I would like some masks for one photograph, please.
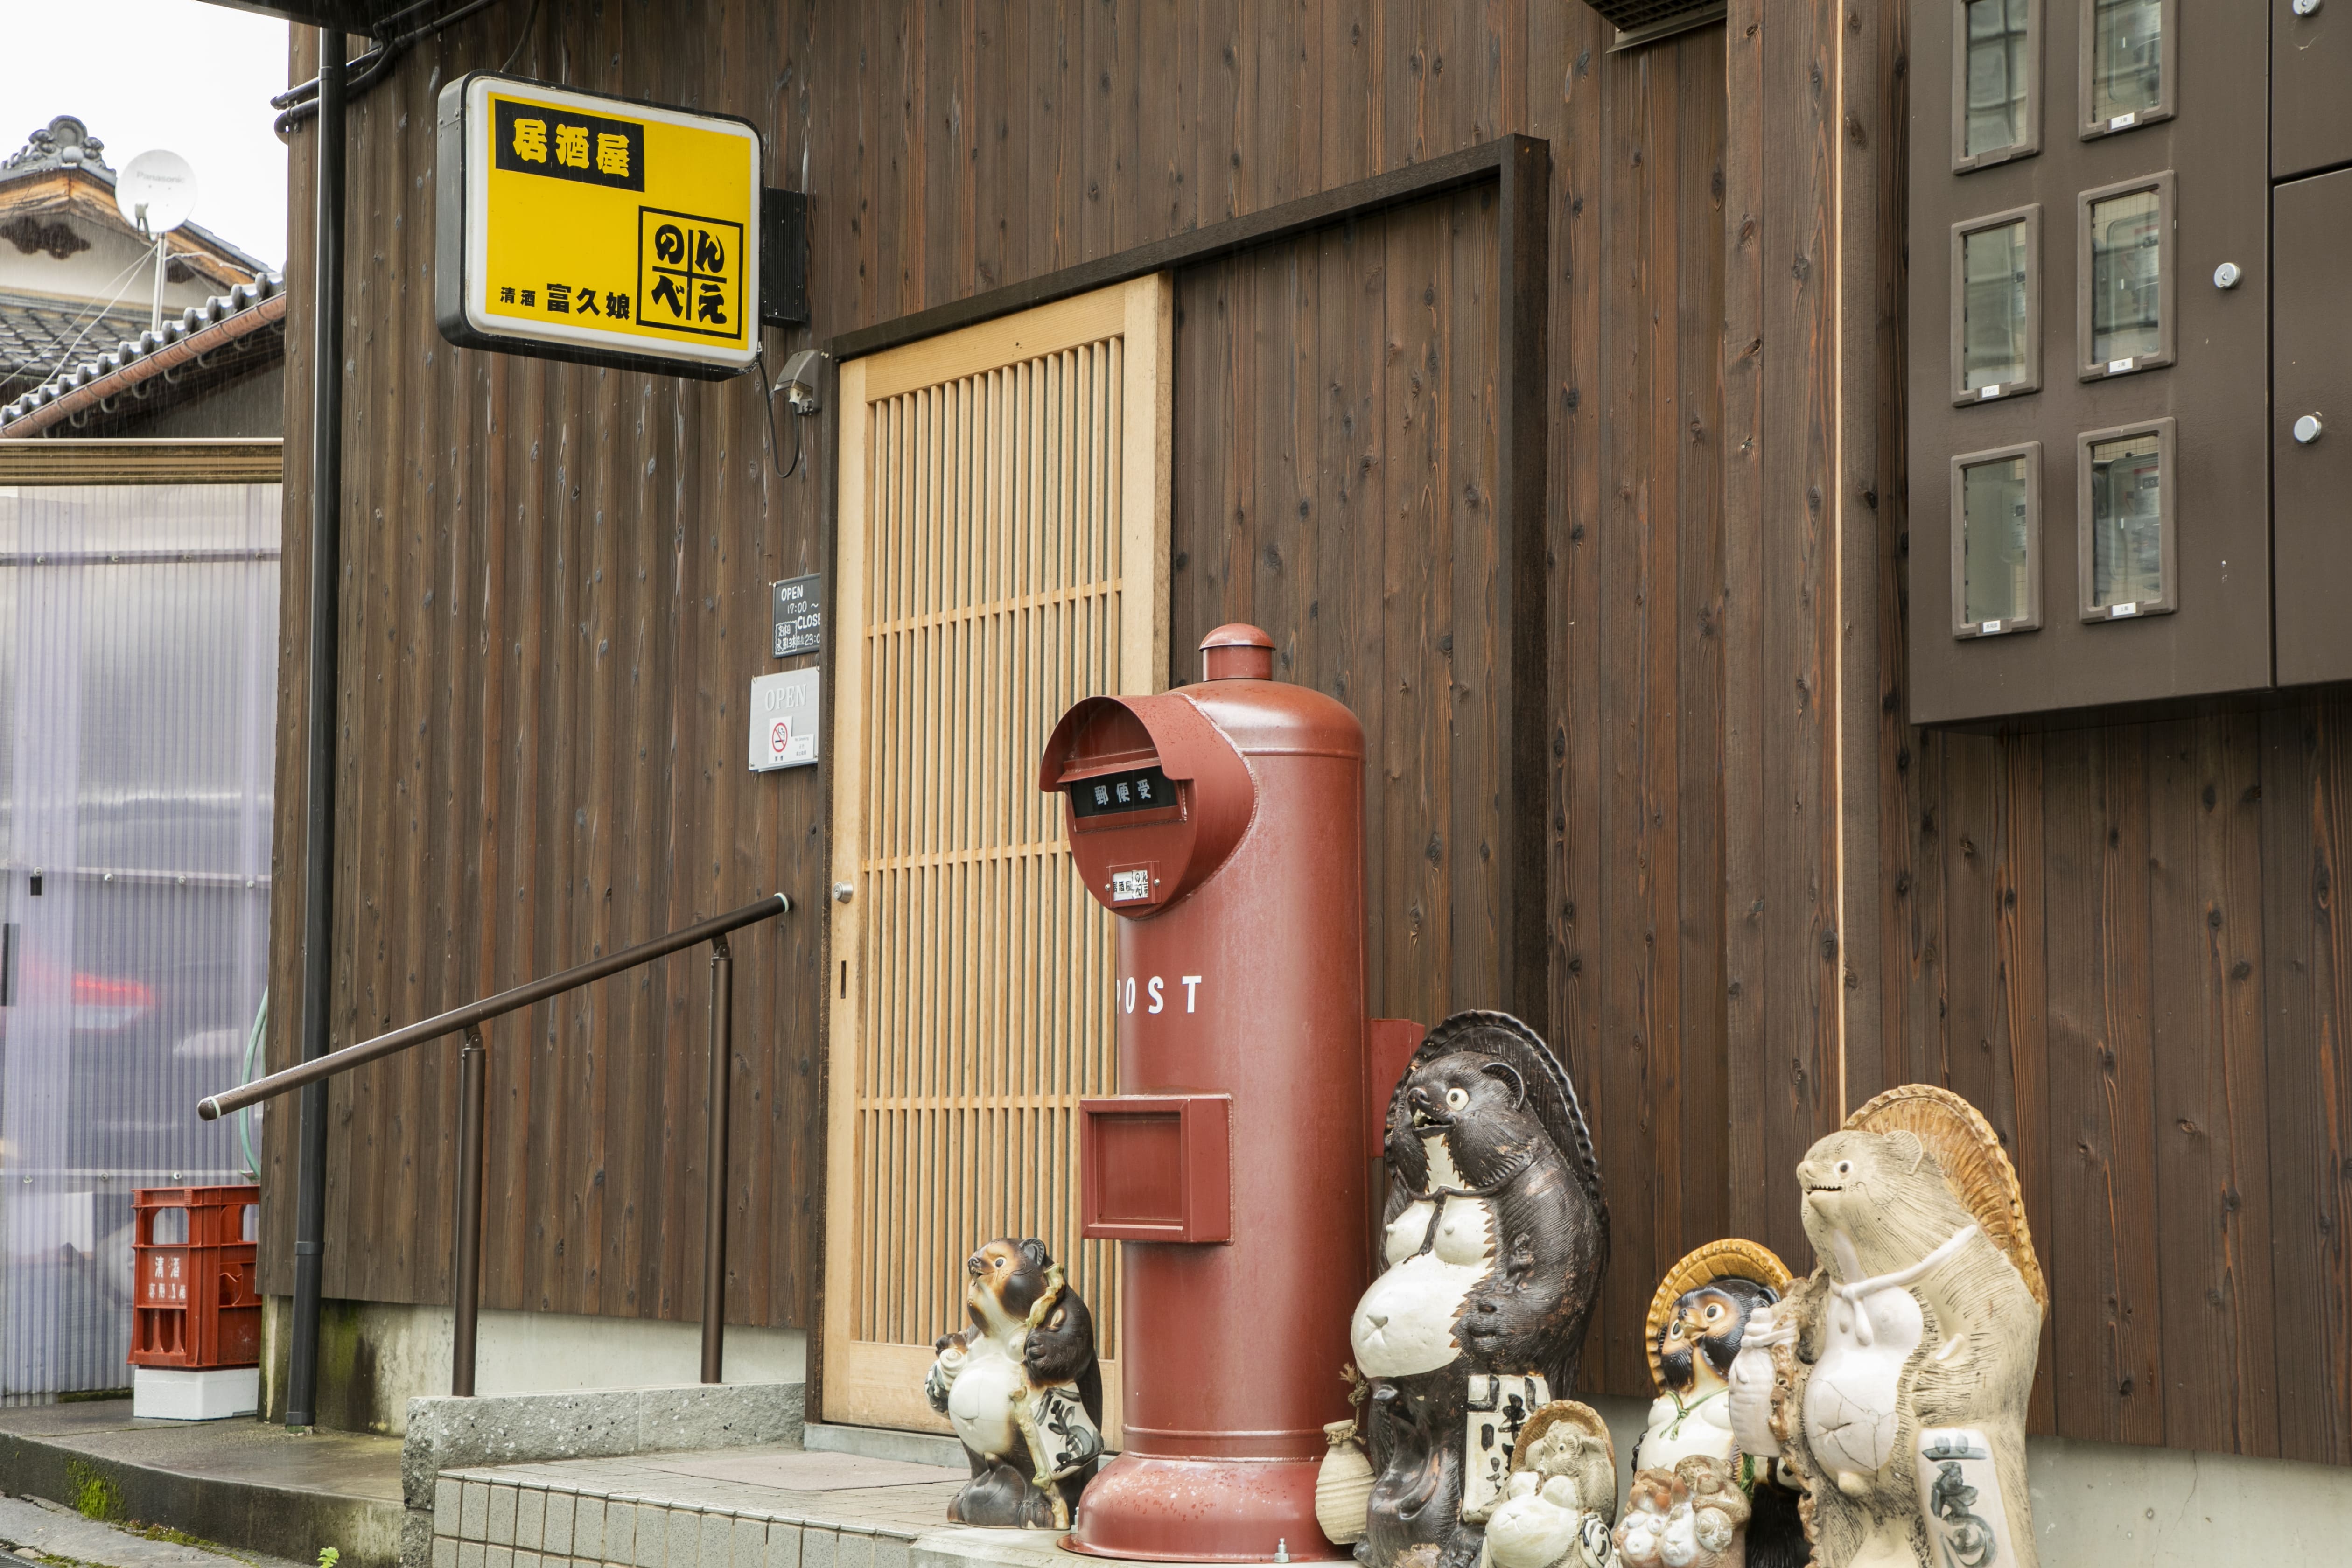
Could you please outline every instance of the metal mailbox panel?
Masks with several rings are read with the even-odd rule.
[[[1081,1233],[1089,1239],[1210,1243],[1231,1241],[1231,1097],[1221,1095],[1140,1095],[1081,1099]]]
[[[1955,5],[1948,0],[1914,0],[1911,160],[1907,544],[1911,719],[1921,723],[1960,722],[2146,700],[2263,689],[2271,683],[2271,569],[2266,494],[2268,141],[2261,112],[2271,59],[2268,29],[2201,5],[2166,8],[2164,113],[2091,135],[2063,133],[2080,122],[2084,0],[2056,0],[2042,28],[2042,124],[2060,129],[2028,156],[1953,172]],[[2125,620],[2080,618],[2079,440],[2083,435],[2170,418],[2174,424],[2175,612]],[[1953,226],[2039,207],[2038,386],[2019,395],[1956,405],[1951,352]],[[2041,444],[2035,578],[2044,611],[2038,627],[1961,636],[1953,570],[1952,459],[2037,442]],[[2144,280],[2162,301],[2166,356],[2085,379],[2079,359],[2085,195],[2168,173],[2172,227],[2158,236],[2160,274]],[[2213,274],[2226,261],[2239,269],[2234,287],[2217,288]]]
[[[2274,401],[2272,413],[2275,519],[2277,676],[2282,686],[2352,678],[2352,616],[2347,610],[2347,589],[2352,583],[2352,289],[2346,286],[2347,256],[2352,256],[2352,170],[2284,184],[2275,190],[2275,290]],[[2298,440],[2296,423],[2306,416],[2318,421],[2315,439]]]
[[[2352,11],[2340,3],[2313,6],[2306,15],[2297,15],[2293,0],[2269,0],[2272,72],[2272,174],[2280,180],[2352,160]]]

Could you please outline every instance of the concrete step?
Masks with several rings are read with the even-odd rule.
[[[60,1501],[96,1520],[160,1525],[226,1546],[310,1563],[322,1547],[335,1546],[347,1568],[397,1568],[404,1516],[399,1439],[355,1434],[289,1435],[283,1427],[243,1418],[197,1423],[134,1419],[129,1399],[0,1409],[0,1490]]]
[[[802,1442],[805,1449],[968,1470],[968,1457],[957,1438],[942,1434],[852,1426],[812,1421],[805,1424]]]
[[[28,1553],[51,1564],[73,1563],[90,1568],[310,1568],[241,1548],[235,1558],[178,1540],[156,1540],[145,1532],[93,1521],[51,1500],[37,1501],[12,1496],[0,1499],[0,1548],[19,1555]]]

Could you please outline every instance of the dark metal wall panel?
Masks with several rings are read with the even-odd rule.
[[[1924,722],[1978,720],[2140,700],[2260,689],[2272,684],[2271,533],[2257,498],[2266,489],[2264,367],[2269,300],[2267,153],[2262,112],[2272,54],[2259,16],[2195,5],[2179,7],[2166,69],[2177,113],[2087,140],[2077,132],[2082,24],[2093,0],[2033,0],[2047,12],[2035,87],[2044,121],[2039,153],[1955,174],[1951,173],[1956,0],[1914,0],[1917,71],[1912,74],[1910,400],[1913,454],[1909,715]],[[2078,552],[2080,436],[2170,418],[2178,421],[2168,530],[2173,555],[2164,612],[2125,620],[2085,619]],[[2041,626],[1987,637],[1955,637],[1948,468],[1954,457],[2041,441]],[[2032,206],[2040,210],[2038,390],[1956,406],[1950,336],[1958,316],[1950,226]],[[2169,276],[2161,291],[2168,342],[2156,367],[2084,377],[2085,314],[2094,291],[2084,195],[2162,175],[2170,223],[2147,237]],[[2237,267],[2240,280],[2225,290],[2213,281],[2222,263]]]
[[[2270,52],[2271,85],[2271,177],[2278,180],[2352,161],[2352,94],[2346,91],[2347,78],[2352,78],[2352,26],[2342,11],[2316,4],[2303,11],[2290,4],[2271,11]]]
[[[2352,574],[2352,441],[2337,441],[2352,422],[2352,302],[2343,286],[2343,258],[2352,241],[2352,169],[2281,184],[2273,191],[2274,311],[2270,419],[2275,564],[2273,596],[2278,683],[2289,687],[2352,678],[2352,626],[2343,611],[2345,590]],[[2299,422],[2312,419],[2307,442],[2298,433]]]

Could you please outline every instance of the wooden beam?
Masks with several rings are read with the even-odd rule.
[[[278,483],[282,476],[282,440],[276,438],[245,439],[78,439],[56,438],[0,441],[0,485],[41,485]]]

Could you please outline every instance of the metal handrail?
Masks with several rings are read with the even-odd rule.
[[[725,938],[731,931],[791,911],[791,899],[781,892],[757,902],[312,1059],[199,1101],[196,1114],[206,1121],[408,1048],[462,1032],[467,1041],[461,1058],[458,1207],[456,1243],[457,1300],[451,1393],[468,1397],[474,1393],[486,1142],[483,1129],[487,1064],[480,1026],[499,1017],[708,940],[713,947],[708,1107],[701,1382],[721,1382],[724,1318],[726,1178],[731,1046],[731,952]]]

